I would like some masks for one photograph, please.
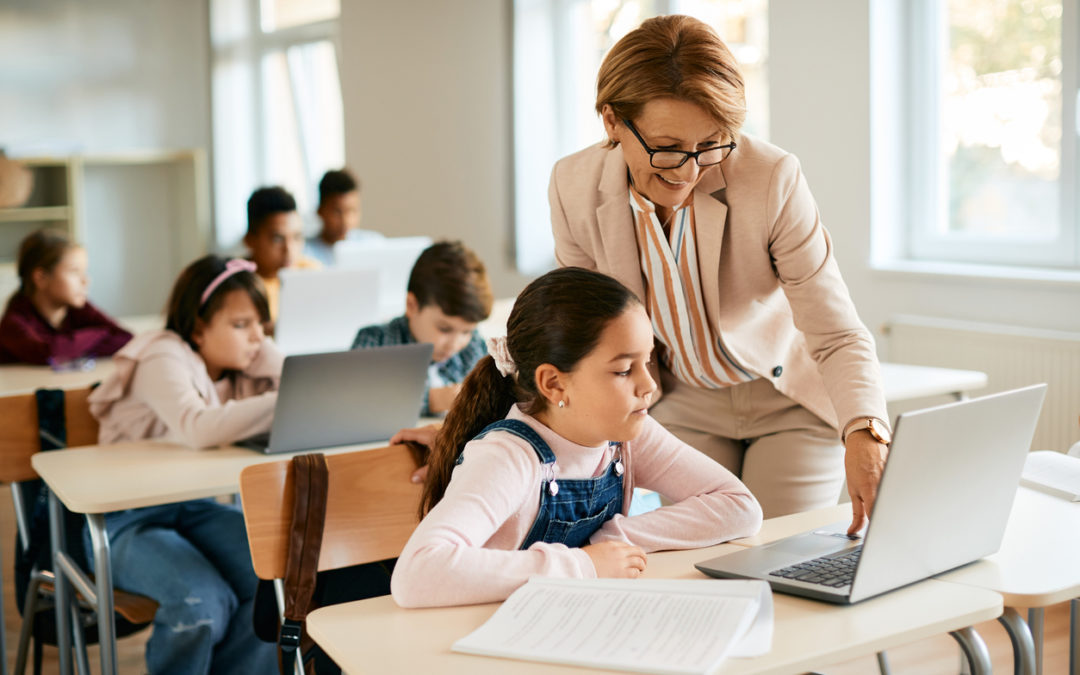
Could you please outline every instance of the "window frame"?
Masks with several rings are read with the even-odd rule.
[[[995,238],[949,231],[942,227],[948,217],[948,168],[941,144],[943,97],[941,82],[943,59],[947,57],[948,28],[946,0],[912,0],[906,4],[905,29],[907,36],[906,76],[902,96],[906,104],[903,136],[907,139],[902,170],[907,206],[903,257],[914,262],[960,263],[1020,267],[1075,269],[1080,267],[1080,216],[1077,206],[1080,122],[1077,118],[1077,99],[1080,94],[1080,23],[1078,13],[1079,0],[1062,0],[1062,75],[1062,129],[1060,146],[1058,237],[1041,241],[1016,236]]]
[[[268,171],[269,157],[265,141],[269,125],[264,82],[267,57],[279,51],[283,55],[291,83],[294,83],[295,65],[288,52],[292,48],[329,41],[333,48],[341,88],[342,46],[340,34],[340,17],[267,31],[263,29],[262,14],[263,0],[231,0],[243,7],[246,34],[228,40],[216,41],[211,25],[211,82],[214,90],[214,72],[221,63],[241,64],[247,71],[247,85],[250,89],[250,109],[247,116],[246,143],[252,154],[247,166],[254,183],[249,190],[274,182]],[[212,114],[214,145],[214,191],[215,235],[219,246],[226,248],[234,247],[246,231],[246,217],[243,206],[248,196],[242,195],[244,202],[232,204],[233,194],[223,195],[218,171],[227,168],[217,157],[222,143],[218,136],[219,123],[216,109]],[[304,175],[310,176],[310,156],[306,150],[307,127],[296,87],[292,86],[292,112],[295,117]],[[303,186],[288,186],[301,203],[317,203],[317,186],[309,179]],[[214,109],[219,104],[212,95],[211,105]],[[227,206],[221,203],[224,196],[230,200]],[[211,6],[211,22],[215,12]]]
[[[565,84],[580,76],[578,61],[573,52],[579,45],[571,13],[587,0],[512,0],[512,98],[513,232],[514,265],[523,274],[540,274],[555,266],[547,190],[552,167],[559,159],[585,148],[588,142],[577,140],[577,127],[583,111],[592,111],[595,98],[595,71],[584,74],[593,81],[592,96],[586,101],[579,101],[574,84]],[[678,13],[697,14],[688,0],[650,0],[644,16]],[[600,143],[605,139],[602,124],[596,119],[597,135],[591,142]],[[768,128],[756,132],[763,138],[768,135]],[[769,61],[766,49],[764,68],[768,73]],[[524,30],[524,16],[528,16],[529,31]]]

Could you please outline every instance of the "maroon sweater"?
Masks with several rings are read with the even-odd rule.
[[[0,322],[0,363],[25,363],[47,365],[51,359],[55,362],[64,362],[86,356],[109,356],[116,352],[132,338],[132,334],[120,327],[111,319],[88,302],[81,308],[70,308],[59,329],[53,328],[38,312],[28,297],[20,294],[12,299]]]

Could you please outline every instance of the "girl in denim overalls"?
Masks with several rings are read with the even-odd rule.
[[[758,531],[762,511],[753,496],[729,471],[673,436],[647,415],[656,387],[648,371],[653,345],[651,324],[639,300],[619,282],[598,272],[566,267],[538,278],[521,293],[509,318],[507,338],[491,341],[490,355],[479,362],[466,380],[432,448],[421,508],[424,517],[400,556],[392,580],[392,593],[399,605],[410,607],[480,603],[504,599],[532,575],[571,577],[638,577],[645,568],[649,551],[709,546]],[[641,515],[626,516],[634,486],[663,494],[672,504]]]

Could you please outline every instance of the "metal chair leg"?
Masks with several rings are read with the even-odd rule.
[[[41,581],[36,572],[32,573],[25,597],[23,617],[20,633],[15,668],[15,675],[24,675],[26,666],[30,643],[33,635],[33,626],[40,599],[39,590]]]
[[[83,622],[81,618],[81,613],[77,604],[71,605],[71,613],[73,642],[76,666],[79,675],[91,675],[90,670],[85,637]]]

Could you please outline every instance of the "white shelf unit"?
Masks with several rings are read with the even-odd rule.
[[[29,158],[18,159],[34,173],[35,183],[31,197],[22,208],[0,209],[0,302],[17,287],[14,264],[19,243],[25,235],[44,226],[64,229],[87,248],[90,260],[91,299],[113,315],[149,314],[161,311],[173,281],[185,264],[209,251],[211,244],[209,185],[206,155],[202,149],[187,149]]]

